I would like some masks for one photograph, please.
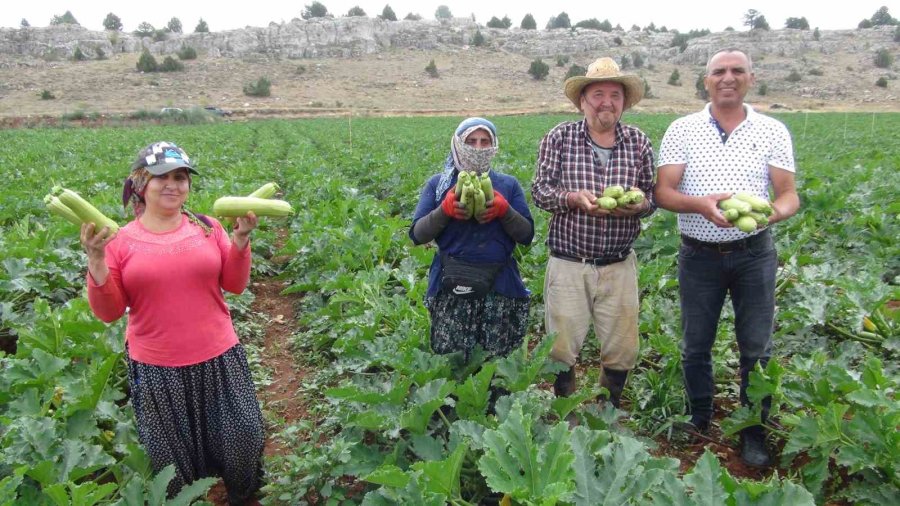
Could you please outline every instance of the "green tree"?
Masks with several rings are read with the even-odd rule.
[[[136,65],[137,70],[141,72],[153,72],[157,71],[158,65],[155,59],[150,52],[146,49],[144,49]]]
[[[582,20],[575,24],[575,28],[580,28],[596,30],[601,30],[601,25],[600,21],[595,18],[591,18],[587,20]]]
[[[752,29],[765,30],[770,30],[770,27],[764,15],[760,15],[760,16],[756,18]]]
[[[872,28],[872,24],[871,20],[867,19],[863,19],[858,25],[859,30],[860,29],[865,29]]]
[[[315,1],[311,4],[306,6],[301,14],[302,19],[308,20],[314,18],[323,18],[329,16],[328,10],[326,6],[320,2]]]
[[[140,37],[152,37],[156,32],[155,27],[151,24],[147,22],[143,22],[138,25],[137,29],[133,33],[134,35]]]
[[[417,21],[418,21],[422,20],[422,16],[418,14],[415,14],[411,12],[410,12],[405,16],[404,20]]]
[[[54,15],[50,22],[50,26],[64,25],[62,24],[80,25],[71,12],[67,10],[62,16]]]
[[[757,93],[758,95],[763,96],[767,95],[768,91],[768,87],[767,83],[760,83],[757,89]]]
[[[181,21],[176,17],[172,17],[169,21],[166,28],[171,32],[175,33],[179,33],[179,34],[183,32],[182,25]]]
[[[574,64],[569,67],[564,79],[568,79],[572,77],[582,76],[586,75],[587,69],[577,64]]]
[[[24,18],[21,19],[20,26],[22,28],[26,28],[30,27],[30,23]]]
[[[793,69],[785,79],[786,81],[791,82],[798,82],[802,80],[802,75],[795,69]]]
[[[631,59],[629,55],[622,55],[620,59],[620,68],[624,70],[624,69],[628,69],[631,65]]]
[[[158,70],[162,72],[169,72],[180,71],[184,69],[184,64],[170,56],[166,56],[163,61],[162,65],[159,66]]]
[[[435,78],[439,77],[438,69],[437,68],[434,60],[433,58],[425,68],[426,72],[433,78]]]
[[[678,69],[674,69],[670,75],[668,79],[667,84],[674,86],[681,86],[680,75]]]
[[[447,20],[452,19],[453,16],[451,12],[449,7],[445,5],[439,5],[435,12],[435,18],[438,20]]]
[[[535,30],[537,27],[536,22],[532,14],[528,13],[523,18],[520,24],[520,28],[527,30]]]
[[[705,87],[705,76],[703,73],[699,73],[695,82],[695,87],[696,91],[695,95],[702,100],[708,100],[709,96],[708,92]]]
[[[360,7],[359,6],[355,6],[348,10],[347,17],[366,17],[367,15],[364,10]]]
[[[813,38],[815,41],[819,41],[821,37],[821,33],[818,27],[816,27],[813,32]]]
[[[900,42],[900,25],[898,25],[895,29],[893,38],[894,42]]]
[[[183,44],[181,48],[177,53],[179,59],[184,60],[192,60],[197,58],[197,54],[196,50],[192,47]]]
[[[536,80],[543,80],[549,73],[549,65],[545,63],[539,58],[532,61],[528,73]]]
[[[877,50],[874,58],[874,63],[876,67],[881,68],[888,68],[892,65],[894,60],[893,56],[889,50],[885,48],[880,48],[882,49]]]
[[[749,9],[744,15],[744,25],[749,27],[752,29],[756,27],[756,20],[761,16],[760,12],[754,9]]]
[[[566,12],[562,12],[557,16],[551,17],[547,25],[547,29],[551,29],[564,28],[566,29],[571,28],[571,22],[569,17]]]
[[[635,68],[642,68],[644,64],[644,59],[642,55],[638,52],[633,52],[632,55],[632,61],[634,65]]]
[[[512,23],[509,17],[505,15],[502,20],[497,18],[496,16],[493,16],[488,22],[486,26],[491,28],[495,28],[506,29],[510,28]]]
[[[886,88],[887,88],[888,84],[887,79],[883,76],[876,80],[875,85],[879,87]]]
[[[898,24],[898,21],[890,15],[886,6],[881,6],[876,12],[870,19],[873,26],[890,26]]]
[[[80,47],[76,47],[76,48],[73,54],[73,60],[76,61],[83,61],[87,59],[87,56],[81,51]]]
[[[656,32],[658,31],[654,23],[652,22],[644,28],[644,31],[651,32]]]
[[[397,21],[396,15],[392,8],[388,5],[385,5],[381,15],[381,19],[388,21]]]
[[[123,25],[121,19],[112,12],[108,13],[103,22],[104,29],[110,31],[120,31],[123,29]]]
[[[200,19],[194,30],[195,33],[207,33],[209,32],[209,28],[207,23],[201,18]]]
[[[805,30],[809,30],[809,23],[805,17],[795,18],[797,17],[789,17],[785,22],[785,28]]]
[[[266,77],[260,77],[255,83],[251,83],[244,85],[243,92],[245,95],[252,96],[267,97],[271,95],[271,83]]]
[[[485,39],[483,35],[480,31],[481,30],[476,30],[472,40],[472,44],[477,47],[482,47],[485,43]]]

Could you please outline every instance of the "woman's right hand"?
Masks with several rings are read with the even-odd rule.
[[[81,243],[88,257],[88,269],[95,282],[99,285],[104,285],[109,272],[105,260],[105,249],[107,244],[114,238],[116,234],[111,232],[108,227],[104,227],[95,233],[95,225],[92,223],[84,223],[81,227]]]

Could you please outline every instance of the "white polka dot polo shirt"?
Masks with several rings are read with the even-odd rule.
[[[657,167],[671,164],[686,165],[678,190],[685,195],[698,196],[724,192],[748,192],[769,200],[768,188],[770,183],[769,166],[795,173],[795,167],[791,137],[784,124],[772,118],[755,112],[750,106],[745,104],[746,117],[728,137],[722,135],[708,104],[704,110],[678,119],[669,126],[662,140]],[[736,228],[720,228],[697,213],[683,213],[678,215],[678,226],[682,234],[706,242],[726,242],[744,238],[751,234],[744,233]]]

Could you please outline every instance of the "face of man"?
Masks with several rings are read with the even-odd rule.
[[[749,89],[754,83],[755,76],[751,71],[749,59],[743,52],[733,51],[735,52],[724,52],[714,55],[708,66],[708,71],[704,80],[704,84],[713,105],[720,108],[729,108],[741,106]]]
[[[590,84],[583,89],[581,96],[581,107],[590,128],[596,131],[606,131],[614,128],[624,110],[625,97],[624,86],[616,82],[601,82]]]

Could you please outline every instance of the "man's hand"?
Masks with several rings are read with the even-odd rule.
[[[716,193],[707,195],[703,197],[699,197],[698,208],[698,212],[705,218],[720,228],[730,228],[735,226],[725,218],[718,206],[718,202],[732,197],[733,193]]]

